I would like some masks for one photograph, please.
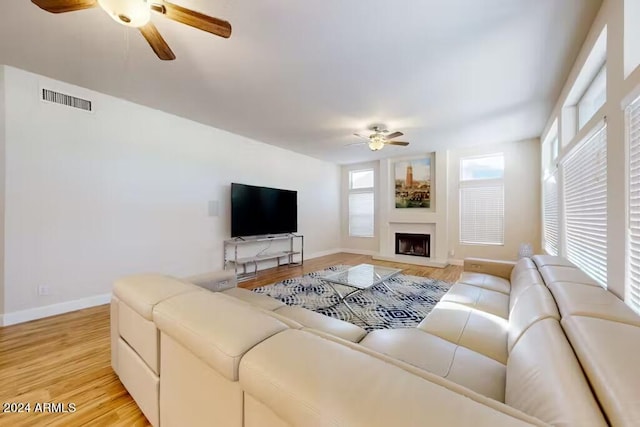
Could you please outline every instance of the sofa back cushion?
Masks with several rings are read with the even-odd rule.
[[[538,268],[546,266],[559,266],[576,267],[574,264],[565,258],[560,256],[546,255],[535,255],[531,258]]]
[[[525,257],[517,261],[511,272],[510,281],[513,283],[515,280],[521,273],[532,270],[537,270],[535,263],[533,263],[531,259]]]
[[[611,425],[618,426],[638,426],[640,422],[640,373],[637,356],[640,352],[640,326],[598,318],[583,316],[563,316],[562,325],[575,351],[599,401]]]
[[[594,317],[640,326],[640,317],[628,306],[620,299],[612,293],[601,287],[568,282],[554,282],[549,288],[554,297],[560,311],[563,317],[572,315]]]
[[[562,266],[544,266],[539,269],[540,273],[544,280],[546,285],[549,286],[556,282],[571,282],[594,286],[600,286],[598,283],[583,271],[576,267]]]
[[[560,316],[555,302],[549,290],[544,285],[535,285],[527,288],[521,293],[510,312],[508,334],[508,351],[511,351],[521,337],[534,323],[547,318],[552,318],[560,322]]]
[[[557,320],[551,317],[532,324],[520,338],[511,351],[507,364],[507,372],[505,396],[505,403],[528,414],[536,417],[554,426],[607,426],[606,422],[584,376],[581,368]]]
[[[511,283],[510,303],[509,306],[510,310],[512,310],[520,295],[527,289],[531,286],[544,286],[544,282],[542,278],[536,269],[530,269],[528,270],[524,270],[513,279]]]

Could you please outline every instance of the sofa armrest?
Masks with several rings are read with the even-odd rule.
[[[219,271],[210,272],[188,277],[184,279],[186,281],[207,289],[213,291],[221,291],[236,287],[237,287],[237,280],[235,272],[231,270],[221,270]]]
[[[482,273],[499,277],[509,280],[512,270],[516,263],[512,261],[495,260],[476,258],[465,258],[463,270],[466,272]]]

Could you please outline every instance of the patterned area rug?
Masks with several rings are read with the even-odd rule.
[[[367,330],[416,327],[427,315],[441,298],[449,289],[450,283],[429,278],[399,274],[385,283],[395,292],[391,292],[381,285],[359,292],[346,300],[365,322],[353,314],[339,299],[331,287],[322,281],[321,277],[352,267],[347,265],[337,265],[326,269],[254,289],[254,292],[264,294],[277,299],[288,305],[298,305],[325,315],[337,318],[357,325]],[[353,288],[335,285],[342,295],[348,292]]]

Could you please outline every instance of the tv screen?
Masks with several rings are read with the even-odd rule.
[[[286,190],[232,183],[231,188],[231,237],[291,233],[297,231],[297,191]]]

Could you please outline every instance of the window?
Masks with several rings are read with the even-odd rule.
[[[498,245],[504,244],[504,157],[502,153],[485,156],[462,158],[460,164],[460,243],[465,244],[475,244]]]
[[[543,234],[544,248],[547,253],[551,255],[558,255],[558,230],[559,226],[558,209],[558,204],[557,171],[545,179],[543,186]]]
[[[625,300],[632,308],[640,314],[640,98],[635,101],[627,108],[626,123],[629,146],[628,207],[629,217],[628,219],[627,256],[626,269],[627,267]]]
[[[604,65],[587,88],[577,104],[578,120],[578,129],[582,129],[584,126],[593,116],[606,101],[606,65]]]
[[[565,228],[567,258],[581,268],[602,285],[606,287],[607,275],[607,138],[606,125],[602,124],[595,133],[577,146],[562,162],[564,202]]]
[[[558,137],[556,136],[552,139],[551,144],[551,164],[554,165],[558,155]]]
[[[355,237],[374,237],[374,169],[349,171],[349,198],[348,202],[349,216],[349,235]]]

